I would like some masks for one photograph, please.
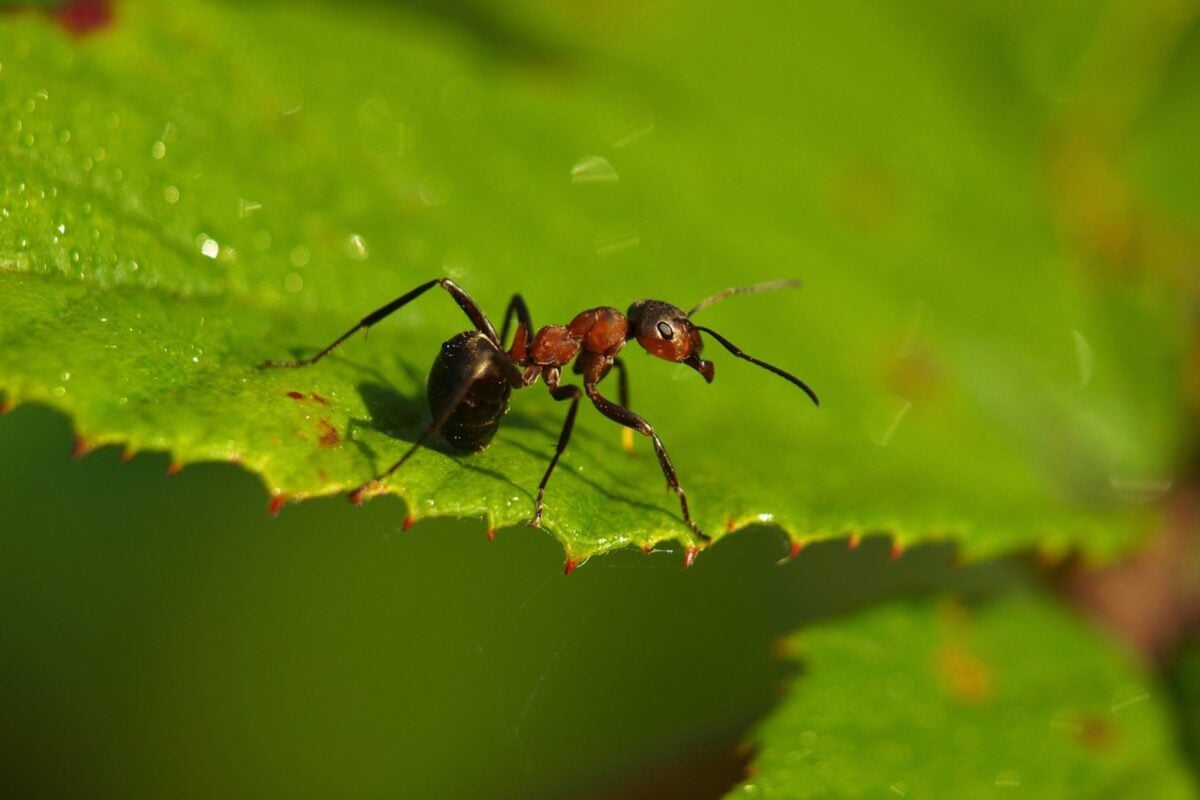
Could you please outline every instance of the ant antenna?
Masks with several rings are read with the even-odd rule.
[[[728,288],[702,300],[687,313],[689,317],[701,310],[734,295],[752,294],[788,288],[795,288],[802,285],[800,280],[785,279],[766,282],[742,287]]]
[[[820,402],[814,391],[801,380],[787,372],[770,364],[751,356],[743,351],[731,342],[710,328],[696,325],[695,328],[708,334],[714,338],[732,354],[757,365],[787,380],[798,387],[808,395],[815,405],[819,406]]]

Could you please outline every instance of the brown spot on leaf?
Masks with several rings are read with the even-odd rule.
[[[297,401],[301,401],[304,399],[304,395],[300,392],[296,391],[290,391],[285,394],[290,398]]]
[[[322,419],[317,423],[318,433],[318,440],[321,445],[325,447],[333,447],[338,445],[341,441],[340,433],[327,421]]]
[[[328,400],[322,396],[312,391],[309,395],[312,400],[320,404],[320,405],[328,407],[330,404]]]
[[[984,662],[962,642],[950,642],[942,646],[937,653],[937,661],[941,676],[950,692],[956,699],[968,704],[977,704],[987,701],[993,694],[993,685],[991,673]]]

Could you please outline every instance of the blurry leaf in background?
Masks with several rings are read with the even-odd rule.
[[[1018,790],[1030,797],[1194,797],[1195,785],[1178,757],[1162,696],[1134,668],[1075,621],[1043,601],[1012,597],[972,609],[943,602],[893,606],[799,633],[789,643],[804,665],[803,676],[753,737],[757,747],[752,775],[731,797],[791,798],[889,796],[980,798]]]
[[[70,412],[85,443],[168,450],[177,463],[230,459],[261,475],[279,500],[346,491],[392,463],[427,419],[422,380],[439,342],[467,325],[444,295],[429,295],[315,368],[262,374],[257,361],[315,351],[369,311],[432,276],[451,274],[497,318],[514,290],[525,294],[537,323],[564,322],[582,308],[658,297],[685,306],[723,287],[782,276],[804,278],[800,292],[732,300],[705,312],[705,321],[751,353],[799,374],[823,395],[819,411],[790,385],[709,345],[718,381],[630,353],[633,407],[659,428],[702,526],[712,533],[769,520],[799,542],[860,532],[890,532],[899,544],[954,537],[971,557],[1031,546],[1112,554],[1142,529],[1145,505],[1171,485],[1181,426],[1177,395],[1185,329],[1177,280],[1189,248],[1104,249],[1062,220],[1077,203],[1101,202],[1058,181],[1047,151],[1078,96],[1105,110],[1106,62],[1078,74],[1078,61],[1113,45],[1107,12],[1090,6],[1021,13],[931,2],[909,10],[863,2],[831,9],[791,5],[763,13],[662,6],[613,9],[467,3],[428,13],[378,4],[213,4],[189,2],[125,5],[104,31],[74,39],[39,14],[13,14],[0,21],[0,137],[5,154],[0,223],[0,387],[12,402],[39,401]],[[548,492],[545,522],[575,560],[629,544],[694,543],[644,441],[635,459],[619,451],[616,427],[588,408]],[[466,459],[427,449],[390,482],[414,515],[486,516],[490,527],[522,524],[566,411],[538,389],[514,397],[514,411],[489,451]],[[1170,82],[1147,67],[1140,87]]]

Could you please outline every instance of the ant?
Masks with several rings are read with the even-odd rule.
[[[370,314],[320,352],[306,359],[263,362],[263,368],[295,368],[315,364],[360,330],[366,330],[436,286],[446,290],[473,324],[473,330],[461,332],[444,342],[427,378],[427,395],[433,419],[411,446],[391,467],[351,492],[350,499],[359,506],[366,491],[394,473],[433,435],[439,433],[453,449],[467,454],[487,448],[507,411],[511,390],[529,387],[543,378],[554,400],[571,402],[553,455],[538,487],[532,526],[540,527],[546,486],[571,437],[580,400],[584,393],[602,415],[651,439],[668,487],[678,495],[684,522],[702,541],[711,539],[692,518],[674,466],[658,434],[648,422],[629,409],[626,367],[617,354],[633,338],[650,354],[667,361],[683,363],[699,372],[709,384],[714,378],[714,364],[700,357],[704,345],[700,333],[707,333],[733,355],[757,365],[793,383],[819,405],[817,395],[800,379],[770,364],[750,356],[716,331],[693,323],[692,315],[730,296],[795,287],[799,282],[783,280],[724,290],[701,301],[688,312],[666,302],[651,300],[634,301],[625,315],[613,307],[602,306],[578,313],[567,325],[547,325],[535,331],[524,297],[516,293],[510,300],[499,335],[478,304],[450,278],[439,278],[422,284]],[[618,403],[604,397],[596,387],[614,367],[618,373]],[[573,372],[583,376],[583,387],[560,384],[562,369],[573,362]],[[513,318],[518,322],[511,344],[503,349]]]

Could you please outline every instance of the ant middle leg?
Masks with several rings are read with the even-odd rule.
[[[651,425],[645,420],[630,410],[606,398],[598,392],[594,384],[589,383],[584,385],[586,392],[598,411],[610,419],[628,428],[635,430],[652,439],[661,468],[669,486],[678,496],[684,521],[696,535],[705,541],[710,541],[711,537],[702,530],[692,518],[689,510],[685,491],[679,482],[675,468],[661,440]]]
[[[630,406],[627,370],[624,362],[619,357],[613,359],[613,367],[617,370],[618,392],[618,404],[628,410]],[[626,452],[631,454],[635,452],[633,433],[633,429],[622,426],[621,431],[621,439],[622,447]]]
[[[368,315],[314,356],[304,359],[263,362],[260,366],[264,368],[291,368],[307,366],[314,364],[329,354],[356,332],[368,329],[435,286],[440,286],[448,292],[471,321],[475,328],[486,336],[500,348],[500,341],[492,324],[477,303],[460,287],[448,278],[441,278],[426,282]]]
[[[570,385],[560,386],[549,387],[551,395],[556,401],[572,400],[559,437],[555,452],[539,484],[535,507],[535,514],[530,524],[534,527],[540,527],[543,508],[543,500],[545,489],[552,474],[571,437],[580,400],[582,393],[577,386]]]

